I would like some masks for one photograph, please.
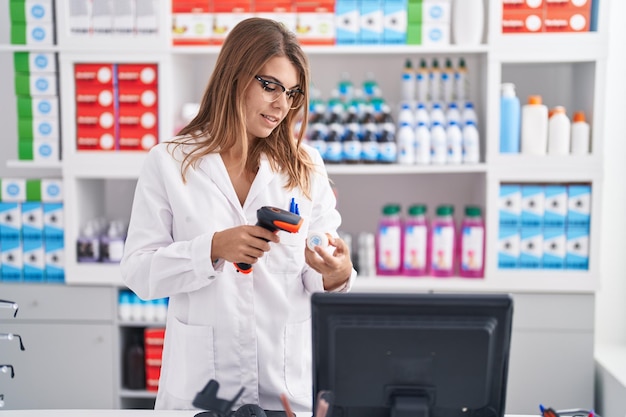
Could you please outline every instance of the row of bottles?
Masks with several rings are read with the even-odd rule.
[[[540,95],[529,95],[527,104],[521,106],[520,101],[515,92],[515,85],[511,83],[502,83],[500,135],[500,153],[520,153],[532,155],[584,155],[590,153],[590,125],[586,122],[584,112],[578,111],[574,113],[572,120],[567,116],[566,109],[562,106],[556,106],[550,110],[543,102]]]
[[[445,58],[445,66],[441,68],[439,62],[439,58],[433,58],[429,66],[427,59],[421,57],[418,69],[416,69],[411,59],[406,59],[401,80],[401,100],[411,102],[411,101],[426,102],[451,102],[455,100],[468,100],[468,91],[467,68],[464,58],[459,59],[457,66],[454,66],[451,58]]]
[[[454,205],[441,205],[437,207],[434,219],[430,223],[426,215],[427,206],[419,204],[408,207],[406,218],[402,217],[400,204],[387,204],[383,208],[376,238],[376,275],[392,275],[449,277],[457,274],[462,277],[484,277],[484,258],[485,228],[480,207],[465,206],[465,215],[458,230],[454,217]]]

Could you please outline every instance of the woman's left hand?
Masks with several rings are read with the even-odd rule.
[[[335,247],[334,251],[330,251],[325,248],[320,246],[316,246],[314,251],[305,247],[305,259],[307,264],[316,271],[322,275],[324,288],[327,291],[335,290],[345,284],[351,276],[353,267],[351,260],[349,246],[341,239],[328,235],[329,245]]]

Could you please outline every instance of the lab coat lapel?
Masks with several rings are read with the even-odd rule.
[[[277,177],[275,173],[272,170],[266,155],[262,155],[261,158],[258,172],[252,184],[244,205],[244,211],[247,207],[254,206],[254,202],[257,197],[265,190],[271,181]]]
[[[225,166],[221,157],[217,152],[212,154],[209,154],[203,157],[199,165],[199,168],[208,175],[208,176],[215,184],[224,196],[230,203],[234,207],[239,211],[241,211],[241,206]]]

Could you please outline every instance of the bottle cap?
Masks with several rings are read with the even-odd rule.
[[[454,212],[454,207],[451,205],[441,205],[437,207],[436,212],[437,216],[449,216],[453,214]]]
[[[426,213],[427,209],[426,205],[421,204],[417,204],[409,207],[408,212],[409,216],[416,216],[423,215]]]
[[[586,120],[584,111],[578,111],[574,113],[573,117],[573,121],[576,122],[585,122]]]
[[[465,212],[466,216],[471,217],[480,217],[481,215],[481,208],[476,206],[466,206],[465,208]]]
[[[539,95],[530,95],[528,98],[528,104],[535,105],[542,104],[542,97]]]
[[[550,110],[550,116],[557,114],[566,114],[566,110],[565,107],[561,106],[556,106]]]
[[[395,215],[400,213],[401,209],[400,205],[398,204],[388,204],[383,207],[383,215]]]

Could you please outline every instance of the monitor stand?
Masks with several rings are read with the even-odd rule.
[[[391,417],[429,417],[429,398],[426,396],[394,396],[393,399],[391,409]]]

